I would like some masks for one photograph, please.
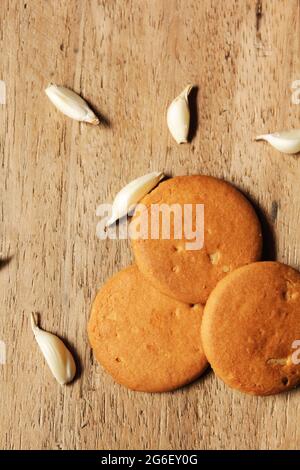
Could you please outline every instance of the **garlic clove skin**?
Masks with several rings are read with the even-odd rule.
[[[39,328],[36,322],[33,313],[31,316],[31,326],[36,340],[54,377],[62,385],[66,384],[72,381],[76,373],[76,365],[72,355],[65,345],[62,340],[55,335]]]
[[[132,181],[119,191],[114,200],[112,207],[112,213],[110,218],[107,223],[107,227],[111,225],[119,219],[127,215],[129,211],[133,209],[136,204],[147,194],[155,187],[164,176],[163,172],[152,172],[136,179]]]
[[[190,111],[189,107],[188,98],[189,94],[193,87],[193,85],[188,85],[172,102],[168,108],[167,113],[167,123],[169,130],[171,134],[178,144],[187,143],[188,136],[190,123]]]
[[[67,88],[51,84],[44,90],[46,94],[50,100],[56,107],[60,111],[67,116],[77,121],[91,123],[89,124],[97,125],[99,124],[99,120],[95,114],[88,105],[85,100],[73,91]]]
[[[291,130],[285,131],[269,134],[260,135],[256,137],[256,141],[260,140],[264,140],[271,144],[274,148],[283,153],[288,154],[295,154],[300,152],[300,129],[293,129]]]

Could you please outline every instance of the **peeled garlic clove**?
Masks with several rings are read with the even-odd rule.
[[[69,89],[64,87],[51,84],[45,90],[45,92],[51,101],[57,108],[60,111],[67,116],[73,119],[78,121],[90,123],[95,125],[99,125],[99,120],[94,113],[90,108],[86,102],[77,94],[73,91]]]
[[[279,132],[277,133],[261,135],[256,137],[256,140],[264,140],[270,143],[276,149],[283,153],[290,154],[297,154],[300,150],[300,129],[294,129],[292,130]]]
[[[58,382],[62,385],[66,384],[72,381],[76,373],[76,367],[74,359],[72,355],[60,338],[55,335],[45,331],[39,328],[36,322],[33,313],[31,316],[31,326],[37,342],[41,350],[52,373]]]
[[[188,101],[188,96],[190,92],[194,85],[188,85],[180,94],[178,97],[173,100],[169,107],[167,111],[167,124],[170,131],[173,137],[179,144],[188,142],[187,141],[189,131],[190,119],[190,113]]]
[[[122,217],[128,214],[141,199],[153,189],[164,176],[163,172],[152,172],[136,179],[131,182],[124,187],[120,191],[116,196],[113,203],[112,208],[112,214],[110,218],[107,223],[107,227],[112,224]]]

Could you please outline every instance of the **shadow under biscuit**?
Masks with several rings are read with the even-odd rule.
[[[278,205],[276,202],[276,208],[273,200],[272,205],[271,213],[269,214],[260,206],[256,200],[251,196],[241,187],[235,184],[231,183],[236,189],[240,191],[251,204],[255,210],[261,225],[263,242],[262,251],[261,261],[276,261],[277,255],[277,247],[275,234],[275,230],[273,225],[276,220],[277,216],[278,209]]]
[[[272,221],[272,214],[270,215],[263,209],[259,206],[257,202],[252,199],[249,195],[244,193],[247,198],[254,208],[256,212],[261,224],[263,241],[262,254],[261,261],[275,261],[277,257],[277,250],[275,232],[274,227]]]
[[[0,270],[4,268],[9,265],[9,264],[13,258],[13,255],[7,257],[6,258],[0,259]]]

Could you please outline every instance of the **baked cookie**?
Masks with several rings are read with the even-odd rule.
[[[154,287],[172,297],[186,303],[205,303],[211,291],[220,279],[238,267],[259,260],[261,255],[262,243],[261,226],[253,208],[246,198],[231,185],[221,180],[207,176],[182,176],[172,178],[162,183],[142,200],[141,204],[146,206],[142,209],[137,207],[132,223],[136,225],[133,235],[137,239],[132,239],[132,246],[136,262],[140,270]],[[174,235],[174,217],[171,218],[170,239],[166,239],[162,229],[162,218],[159,223],[159,232],[155,239],[149,228],[155,219],[152,211],[155,207],[163,208],[163,204],[171,205],[178,204],[174,210],[181,210],[182,216],[186,210],[183,224],[192,220],[193,224],[200,241],[200,234],[203,230],[203,224],[199,215],[196,222],[196,204],[204,204],[204,243],[202,248],[193,249],[198,245],[188,246],[190,235],[188,231]],[[140,220],[145,220],[145,214],[149,221],[146,230],[142,230],[136,222]],[[188,211],[184,205],[192,205],[192,216],[190,219]],[[192,225],[186,224],[187,229]]]
[[[96,358],[113,378],[119,383],[133,390],[152,392],[161,392],[173,390],[194,380],[201,375],[208,365],[201,346],[200,331],[203,310],[201,306],[192,307],[170,298],[160,293],[150,285],[141,274],[135,265],[123,270],[110,279],[102,288],[97,295],[94,301],[88,326],[88,336]]]
[[[294,342],[300,339],[300,272],[278,262],[262,262],[252,264],[239,268],[221,281],[212,292],[205,307],[201,330],[203,347],[209,361],[215,373],[228,385],[241,391],[257,395],[268,395],[288,390],[300,383],[300,342]]]

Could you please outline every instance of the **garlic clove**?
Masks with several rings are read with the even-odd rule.
[[[293,130],[284,131],[270,134],[266,134],[257,136],[255,140],[264,140],[271,144],[273,147],[283,153],[290,154],[297,154],[300,150],[300,129],[291,129]]]
[[[128,214],[140,200],[154,188],[165,175],[161,172],[152,172],[136,179],[132,181],[119,191],[114,200],[112,207],[112,212],[111,216],[106,225],[109,226],[111,225],[119,219]]]
[[[167,113],[167,124],[171,134],[178,144],[186,143],[188,137],[190,121],[190,112],[189,108],[188,97],[193,85],[188,85],[172,102],[168,108]]]
[[[69,89],[64,87],[51,84],[44,90],[50,100],[56,107],[60,111],[67,116],[73,119],[78,121],[90,123],[95,125],[99,125],[99,120],[95,114],[90,108],[86,102],[86,101],[73,91]]]
[[[31,326],[36,340],[54,377],[62,385],[66,384],[72,381],[76,373],[76,365],[72,355],[60,338],[53,334],[45,331],[39,328],[36,322],[33,314],[31,314]]]

